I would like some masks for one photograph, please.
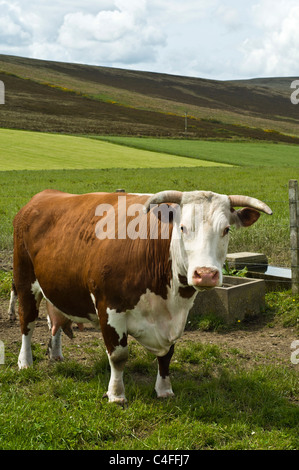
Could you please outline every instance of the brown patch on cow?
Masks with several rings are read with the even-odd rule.
[[[142,237],[134,239],[129,238],[123,239],[118,239],[118,219],[116,224],[115,239],[98,241],[101,258],[97,283],[99,291],[104,291],[107,301],[107,306],[119,312],[123,312],[134,308],[147,289],[165,299],[167,298],[167,286],[170,286],[170,281],[172,277],[171,266],[171,261],[169,260],[170,242],[172,231],[172,224],[160,217],[160,213],[153,210],[147,215],[143,213],[140,217],[140,222],[134,229]],[[147,200],[147,196],[125,195],[127,207],[133,203],[143,204]],[[151,238],[150,223],[154,224],[154,229],[158,235],[157,239]],[[114,195],[114,206],[117,213],[118,195]],[[132,222],[133,217],[127,217],[126,227]],[[113,203],[110,198],[106,203]],[[167,238],[163,239],[166,233]]]
[[[195,288],[191,286],[186,286],[188,287],[179,287],[179,294],[182,298],[189,299],[195,294]]]
[[[187,299],[191,298],[194,294],[195,293],[195,289],[193,286],[189,286],[188,284],[187,277],[180,274],[178,274],[178,276],[179,282],[185,287],[179,287],[179,295],[183,298]]]
[[[108,315],[105,308],[103,303],[98,305],[99,318],[102,332],[107,350],[110,357],[117,346],[122,346],[124,349],[127,345],[127,336],[124,332],[122,338],[120,338],[116,331],[112,326],[108,324]]]
[[[180,274],[178,274],[178,276],[179,282],[185,286],[189,286],[188,285],[187,277]]]
[[[96,313],[90,293],[94,294],[98,302],[102,302],[104,293],[106,306],[120,313],[134,308],[147,289],[166,300],[172,276],[169,254],[172,231],[172,223],[170,223],[153,210],[148,214],[140,214],[140,225],[134,229],[145,235],[144,239],[140,238],[132,239],[118,239],[118,217],[116,217],[115,239],[99,239],[96,235],[96,226],[100,219],[96,214],[97,207],[101,204],[110,204],[117,214],[119,197],[126,196],[126,209],[131,204],[144,204],[149,197],[128,194],[106,193],[94,193],[82,195],[74,195],[48,189],[36,195],[19,211],[14,221],[14,244],[15,248],[14,271],[14,279],[24,317],[23,331],[27,331],[27,323],[38,316],[34,297],[31,292],[31,285],[37,279],[46,297],[60,310],[66,314],[88,320],[90,314]],[[126,344],[126,338],[117,339],[115,331],[107,325],[107,334],[111,339],[111,345]],[[157,232],[157,239],[151,238],[150,220]],[[133,218],[126,217],[126,230]]]
[[[174,345],[172,345],[166,355],[162,357],[158,357],[158,363],[160,376],[164,379],[168,376],[169,376],[169,365],[174,352]]]

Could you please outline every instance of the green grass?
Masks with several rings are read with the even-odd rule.
[[[243,166],[284,167],[286,166],[295,167],[299,165],[299,150],[298,145],[290,145],[261,142],[227,142],[196,140],[143,138],[131,137],[99,137],[103,140],[128,146],[135,148],[160,152],[165,152],[169,154],[184,156],[207,161]]]
[[[214,162],[202,161],[189,158],[173,156],[162,153],[136,149],[113,144],[103,141],[87,139],[82,137],[14,130],[0,129],[0,171],[17,170],[78,169],[137,168],[167,168],[209,166],[220,166]]]
[[[7,299],[9,298],[11,289],[12,281],[12,272],[8,272],[0,271],[0,298]]]
[[[16,352],[8,348],[6,366],[0,366],[0,449],[49,449],[86,450],[90,449],[111,450],[165,450],[182,449],[186,450],[215,449],[295,449],[298,445],[298,426],[299,410],[294,400],[299,390],[295,370],[289,367],[260,366],[250,370],[243,366],[242,352],[211,345],[194,344],[188,340],[176,346],[175,361],[171,370],[173,386],[176,394],[175,399],[159,400],[155,397],[154,386],[157,365],[152,356],[144,351],[135,341],[130,341],[130,357],[125,374],[126,393],[129,403],[128,408],[122,409],[116,405],[107,403],[102,397],[107,388],[109,377],[109,365],[103,347],[89,346],[89,361],[83,365],[71,358],[73,346],[68,348],[66,362],[50,365],[44,357],[45,347],[34,346],[34,367],[20,372],[16,370]]]
[[[298,308],[299,302],[299,295],[292,295],[287,291],[280,292],[268,293],[266,297],[267,301],[267,308],[268,314],[273,314],[276,322],[280,324],[284,327],[290,327],[294,328],[299,334],[299,312]],[[270,322],[269,326],[273,325]]]

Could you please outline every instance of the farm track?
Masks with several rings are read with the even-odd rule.
[[[216,345],[223,349],[228,356],[235,356],[237,351],[239,361],[245,369],[262,365],[282,365],[286,367],[295,367],[290,362],[291,351],[291,343],[296,339],[296,335],[292,328],[285,328],[277,326],[270,328],[266,325],[257,322],[238,330],[219,333],[203,331],[186,331],[178,343],[182,345],[187,342],[192,342]],[[71,340],[63,334],[63,347],[68,350],[68,357],[84,364],[91,358],[84,353],[84,348],[92,344],[93,348],[97,342],[104,348],[104,344],[101,333],[90,324],[86,324],[82,332],[74,325],[74,339]],[[5,299],[0,301],[0,338],[4,340],[7,350],[14,354],[18,354],[21,338],[18,316],[16,322],[10,322],[7,313],[9,301]],[[47,361],[46,351],[49,339],[49,331],[47,325],[45,303],[43,302],[41,306],[39,318],[33,336],[33,343],[39,343],[45,351],[45,361]]]
[[[5,251],[0,251],[0,271],[12,271],[13,261],[13,252],[9,250],[3,250]]]

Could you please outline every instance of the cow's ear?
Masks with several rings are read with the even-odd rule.
[[[248,207],[246,207],[235,211],[234,209],[231,216],[232,218],[232,223],[236,224],[238,226],[248,227],[252,225],[259,219],[260,215],[259,211],[256,210]]]
[[[179,210],[180,206],[176,204],[168,204],[164,203],[154,207],[151,212],[153,216],[157,217],[158,219],[164,223],[171,223],[171,225],[176,218],[177,220],[177,216],[181,214]]]

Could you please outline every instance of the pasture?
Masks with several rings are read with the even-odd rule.
[[[100,333],[87,326],[82,333],[76,330],[74,341],[63,336],[65,363],[49,364],[46,355],[48,336],[45,314],[43,310],[33,337],[34,368],[18,372],[17,359],[20,346],[19,324],[9,324],[6,313],[11,274],[2,272],[0,278],[0,339],[5,343],[5,364],[0,366],[0,449],[62,449],[139,450],[262,449],[298,449],[298,366],[291,363],[291,343],[295,340],[299,300],[288,292],[267,294],[266,311],[254,322],[227,326],[222,324],[210,332],[211,323],[199,323],[195,330],[187,332],[178,342],[170,370],[176,398],[164,400],[155,399],[154,384],[157,367],[156,360],[133,340],[129,342],[130,354],[124,377],[129,405],[125,410],[101,398],[106,391],[109,378],[109,366]],[[255,226],[247,230],[233,231],[229,251],[263,251],[272,263],[289,266],[288,179],[299,177],[296,155],[297,147],[271,144],[208,142],[195,142],[151,139],[151,148],[131,149],[128,141],[107,143],[83,137],[36,135],[1,130],[16,133],[15,140],[2,139],[0,159],[4,166],[0,174],[0,209],[1,225],[0,246],[3,256],[10,256],[12,248],[12,222],[14,214],[37,192],[49,187],[75,193],[110,191],[122,187],[131,192],[154,192],[164,189],[196,190],[205,189],[228,194],[248,194],[264,200],[275,211],[272,217],[262,216]],[[197,149],[206,148],[205,158]],[[171,155],[179,147],[179,156]],[[251,148],[252,161],[247,162]]]
[[[234,141],[230,142],[202,140],[140,138],[132,137],[96,137],[92,136],[92,138],[99,138],[105,141],[119,144],[142,150],[148,150],[156,152],[163,152],[178,156],[183,156],[201,160],[202,161],[246,167],[297,167],[297,173],[298,175],[299,155],[299,150],[298,145],[290,145],[252,141]]]
[[[0,449],[131,450],[183,450],[276,449],[298,449],[298,377],[296,367],[290,363],[290,342],[293,337],[289,328],[268,327],[274,312],[268,312],[263,321],[267,318],[268,324],[244,325],[233,331],[207,332],[199,330],[187,332],[178,342],[171,367],[171,374],[175,395],[174,399],[158,400],[155,395],[154,385],[158,362],[132,339],[129,343],[130,354],[124,378],[129,406],[124,409],[103,399],[109,379],[109,365],[100,333],[87,326],[84,332],[75,331],[75,340],[63,337],[65,361],[61,363],[50,363],[45,355],[48,335],[45,315],[39,320],[34,336],[34,366],[30,369],[18,371],[16,366],[20,343],[18,326],[2,325],[0,331],[1,337],[5,330],[13,340],[4,339],[6,346],[6,365],[0,367],[1,394],[0,399]]]
[[[0,171],[18,170],[77,169],[138,168],[165,168],[208,166],[219,166],[214,162],[196,160],[188,157],[178,157],[174,158],[164,153],[133,149],[115,144],[72,136],[23,131],[0,129]],[[224,162],[221,166],[227,166]]]

